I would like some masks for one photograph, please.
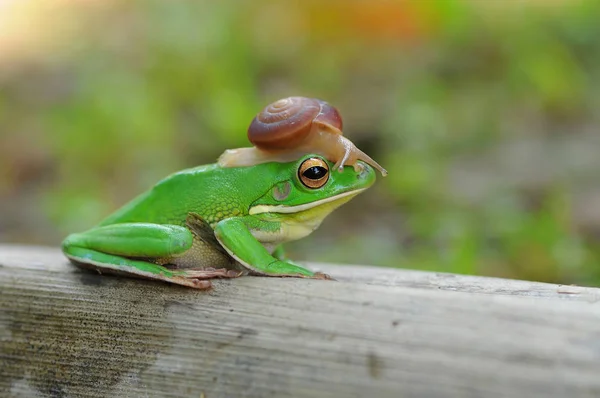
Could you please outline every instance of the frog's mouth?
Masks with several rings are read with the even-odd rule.
[[[250,208],[249,213],[250,215],[266,213],[279,213],[286,214],[299,213],[322,206],[329,203],[340,202],[338,206],[350,200],[353,196],[357,195],[368,188],[362,188],[360,189],[346,192],[327,198],[316,201],[294,206],[278,205],[258,205]],[[336,205],[332,208],[338,207]]]

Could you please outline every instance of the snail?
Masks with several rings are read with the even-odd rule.
[[[338,110],[326,102],[318,99],[302,97],[288,97],[277,101],[264,108],[252,121],[248,129],[248,139],[255,147],[228,150],[219,157],[218,163],[223,167],[229,167],[248,166],[260,163],[275,161],[284,162],[293,160],[307,153],[317,153],[334,162],[337,169],[341,171],[346,164],[359,168],[358,160],[365,162],[381,172],[384,177],[388,172],[370,157],[360,150],[349,140],[342,135],[342,120]]]

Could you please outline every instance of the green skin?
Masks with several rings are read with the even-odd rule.
[[[374,170],[360,161],[357,168],[347,166],[340,171],[330,171],[328,181],[321,188],[310,188],[303,184],[299,175],[299,168],[306,159],[313,158],[323,159],[333,169],[334,164],[317,155],[308,155],[289,163],[265,163],[247,167],[225,168],[212,164],[181,171],[169,176],[88,231],[69,235],[63,242],[63,252],[74,263],[82,267],[94,269],[101,273],[111,273],[160,280],[197,288],[207,288],[211,286],[209,279],[219,277],[235,277],[246,274],[328,279],[326,275],[312,272],[283,258],[282,243],[301,238],[315,230],[329,213],[373,184],[376,178]]]

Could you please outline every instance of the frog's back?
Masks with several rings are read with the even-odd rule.
[[[211,164],[177,172],[169,176],[148,190],[102,221],[99,225],[105,225],[130,222],[142,222],[162,224],[185,225],[186,218],[189,212],[197,213],[210,224],[214,224],[224,218],[247,214],[250,204],[263,194],[271,183],[257,181],[252,176],[252,168],[222,168],[215,164]]]

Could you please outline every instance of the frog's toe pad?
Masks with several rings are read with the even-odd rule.
[[[314,279],[331,280],[336,280],[329,275],[321,272],[320,272],[315,272],[312,278]]]
[[[190,281],[193,285],[192,287],[199,289],[209,289],[212,287],[212,283],[210,281],[204,280],[195,279],[191,279]]]

